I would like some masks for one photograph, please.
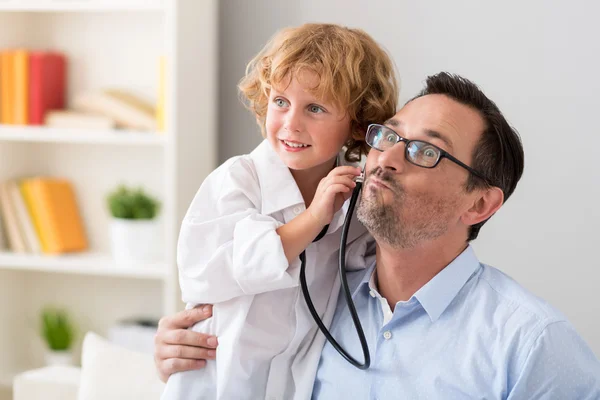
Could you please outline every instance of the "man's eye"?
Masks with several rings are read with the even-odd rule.
[[[431,148],[426,148],[422,150],[423,157],[424,156],[428,158],[436,158],[437,156],[437,152],[435,149]]]
[[[309,105],[309,111],[312,113],[321,113],[325,111],[319,106],[315,105],[311,105],[310,107]]]
[[[387,142],[394,143],[396,142],[396,137],[395,135],[390,133],[391,134],[387,134],[385,139]]]

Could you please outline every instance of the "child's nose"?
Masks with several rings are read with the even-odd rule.
[[[286,113],[286,116],[284,126],[287,131],[292,132],[301,132],[303,128],[303,124],[301,112],[291,109]]]

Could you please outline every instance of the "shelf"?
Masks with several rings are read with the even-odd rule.
[[[168,267],[166,263],[133,264],[121,265],[116,263],[110,255],[95,253],[80,253],[54,256],[46,255],[24,254],[5,252],[0,252],[0,269],[28,271],[90,275],[162,280],[167,278],[168,274]]]
[[[161,146],[166,143],[165,134],[154,132],[143,132],[123,130],[117,130],[101,131],[74,129],[52,128],[41,126],[20,126],[0,125],[0,141],[23,142],[70,143],[97,144],[120,145],[151,146]]]
[[[75,12],[116,11],[164,11],[164,0],[0,0],[0,11],[37,12]]]

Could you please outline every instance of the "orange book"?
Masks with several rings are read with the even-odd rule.
[[[14,75],[13,60],[13,52],[8,50],[0,53],[0,123],[5,124],[12,124],[14,119],[13,96]]]
[[[16,50],[13,55],[14,81],[14,98],[13,102],[14,112],[14,124],[23,125],[28,125],[29,103],[29,53],[24,50]]]
[[[33,178],[24,180],[21,187],[26,203],[41,243],[42,251],[49,254],[57,254],[69,252],[80,251],[87,249],[87,239],[73,189],[69,181],[61,179],[47,178]]]

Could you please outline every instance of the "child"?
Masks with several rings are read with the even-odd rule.
[[[340,163],[358,161],[365,150],[364,131],[370,122],[382,122],[395,113],[398,94],[393,65],[387,54],[365,32],[328,24],[307,24],[279,32],[249,64],[240,88],[266,139],[250,154],[230,159],[208,176],[197,193],[183,221],[178,244],[178,261],[183,299],[189,308],[204,302],[214,304],[213,317],[194,326],[194,330],[218,335],[220,341],[215,362],[208,362],[205,369],[174,374],[168,380],[162,399],[306,399],[310,397],[320,353],[325,340],[311,317],[299,287],[300,253],[306,249],[306,277],[315,308],[327,326],[331,323],[339,291],[337,263],[341,230],[345,215],[344,201],[351,195],[359,168]],[[365,267],[364,253],[367,239],[363,227],[354,223],[349,235],[348,265],[354,268]],[[317,242],[312,242],[328,224],[326,234]],[[337,157],[344,146],[346,157]]]

